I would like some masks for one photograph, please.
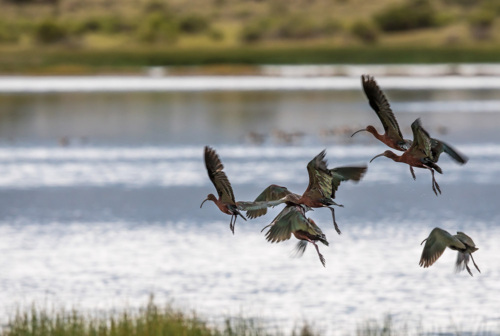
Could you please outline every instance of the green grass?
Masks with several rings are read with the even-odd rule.
[[[169,304],[163,306],[157,305],[152,295],[147,304],[138,309],[130,309],[112,313],[83,312],[76,309],[71,310],[39,308],[34,304],[29,310],[18,310],[5,325],[0,326],[0,336],[160,336],[164,335],[181,336],[282,336],[286,335],[297,336],[316,336],[323,335],[311,323],[305,322],[300,325],[295,325],[290,333],[286,333],[275,328],[271,329],[265,327],[261,320],[242,317],[228,317],[222,323],[214,324],[193,312],[187,313]],[[458,327],[452,331],[445,331],[426,325],[424,320],[416,326],[409,327],[405,324],[395,324],[390,315],[386,315],[382,320],[369,320],[359,323],[353,334],[357,336],[373,336],[434,335],[438,334],[455,335],[493,335],[496,331],[479,330],[463,332]],[[316,318],[333,318],[330,316],[320,316]]]
[[[0,336],[149,336],[171,335],[176,336],[237,336],[241,335],[250,336],[283,335],[281,332],[267,332],[257,320],[241,318],[227,318],[222,326],[214,326],[194,313],[186,313],[169,305],[162,307],[156,304],[152,296],[146,306],[135,311],[127,310],[120,313],[108,314],[83,313],[75,309],[69,311],[41,309],[33,305],[30,311],[18,311],[0,331]],[[309,336],[316,335],[310,326],[305,325],[293,331],[291,335]]]

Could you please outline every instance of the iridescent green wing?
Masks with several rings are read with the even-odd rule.
[[[257,197],[254,202],[238,202],[243,206],[242,210],[247,211],[247,218],[256,218],[266,214],[267,212],[267,208],[271,206],[271,207],[284,202],[283,198],[292,193],[285,187],[273,184],[262,191]]]
[[[382,90],[381,90],[372,76],[366,75],[362,75],[362,83],[363,89],[369,101],[369,104],[376,113],[380,120],[386,133],[393,139],[400,141],[404,141],[400,128],[386,97]]]
[[[339,167],[329,170],[332,177],[332,187],[331,198],[335,198],[335,194],[341,182],[350,180],[356,182],[360,181],[366,172],[368,166],[347,166],[343,167]]]
[[[430,137],[426,130],[422,127],[421,123],[420,118],[417,118],[412,124],[411,126],[413,134],[413,142],[409,150],[416,152],[419,151],[423,154],[423,157],[433,160],[432,147],[432,142]]]
[[[309,178],[309,183],[307,188],[303,195],[303,196],[313,200],[323,199],[329,196],[332,192],[332,177],[327,167],[327,162],[325,159],[326,151],[324,150],[320,153],[308,163],[307,167]]]
[[[205,146],[204,155],[205,163],[209,178],[213,183],[222,202],[229,204],[235,204],[235,199],[231,185],[226,175],[223,170],[224,167],[222,163],[214,149],[210,148],[209,146]]]
[[[424,267],[428,267],[432,265],[443,253],[447,246],[451,246],[455,247],[459,249],[465,249],[465,245],[456,238],[446,231],[442,229],[438,228],[434,228],[431,232],[427,239],[424,247],[422,253],[419,265]]]
[[[475,244],[473,240],[469,236],[462,232],[457,232],[456,236],[460,241],[466,245],[471,247],[475,247]]]
[[[269,229],[266,233],[266,239],[270,242],[274,243],[284,241],[290,239],[292,233],[299,230],[308,231],[312,229],[309,222],[305,216],[305,212],[301,205],[288,205],[283,209],[271,223]]]

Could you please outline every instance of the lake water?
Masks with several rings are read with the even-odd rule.
[[[266,327],[287,331],[306,321],[325,335],[350,335],[368,320],[382,321],[389,314],[395,325],[413,331],[500,334],[500,210],[500,87],[498,78],[431,78],[415,87],[416,78],[379,78],[406,137],[411,138],[409,126],[418,116],[432,136],[447,141],[471,159],[461,167],[443,153],[439,163],[445,174],[435,176],[443,192],[438,198],[432,191],[430,172],[417,169],[417,181],[412,180],[408,167],[381,157],[368,165],[368,172],[359,184],[343,183],[335,200],[346,207],[336,209],[336,218],[343,235],[335,234],[329,210],[319,209],[308,213],[323,229],[331,245],[319,247],[326,259],[326,268],[322,267],[313,248],[309,247],[301,259],[290,257],[296,240],[269,245],[260,230],[272,220],[281,207],[256,220],[238,220],[234,237],[228,228],[229,218],[208,201],[201,210],[199,206],[208,193],[214,193],[203,163],[203,145],[209,145],[217,149],[238,200],[250,200],[271,183],[285,185],[299,194],[308,186],[307,162],[325,148],[330,167],[352,164],[367,164],[371,157],[387,149],[366,132],[351,138],[350,133],[371,123],[381,131],[381,125],[367,103],[358,78],[335,78],[340,84],[318,85],[312,77],[260,87],[244,76],[229,86],[217,86],[221,78],[203,78],[203,85],[177,90],[162,86],[139,91],[125,78],[103,89],[98,78],[90,79],[86,90],[78,80],[57,79],[57,86],[40,78],[4,78],[0,80],[0,186],[0,320],[4,321],[19,307],[29,307],[33,302],[46,307],[75,307],[97,312],[143,306],[152,292],[158,304],[170,302],[188,310],[192,309],[216,323],[227,316],[258,317]],[[423,240],[436,225],[451,232],[464,231],[472,237],[479,249],[474,255],[482,273],[454,273],[455,252],[448,249],[430,269],[418,267]],[[17,80],[21,89],[4,89]]]

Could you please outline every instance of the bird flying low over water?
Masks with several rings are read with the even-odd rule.
[[[284,208],[270,224],[262,229],[263,230],[269,227],[269,229],[266,233],[266,238],[268,242],[276,243],[290,239],[292,234],[299,240],[296,247],[297,255],[300,256],[304,253],[307,247],[307,243],[310,243],[314,245],[317,251],[321,263],[325,266],[325,260],[323,256],[319,251],[319,248],[316,242],[319,241],[328,247],[329,244],[325,235],[312,219],[306,218],[305,213],[308,209],[308,207],[302,204],[298,205],[294,204],[289,204]]]
[[[352,134],[351,137],[362,131],[367,131],[380,141],[392,148],[401,151],[406,151],[411,145],[411,141],[403,138],[401,130],[388,101],[387,100],[383,92],[379,87],[373,77],[368,75],[362,75],[361,77],[363,90],[369,101],[369,104],[376,113],[381,122],[385,132],[384,134],[379,134],[373,125],[369,125],[363,129],[357,131]]]
[[[201,203],[200,208],[201,208],[205,201],[209,200],[214,202],[221,211],[226,214],[231,215],[230,223],[229,227],[234,235],[234,230],[236,219],[238,215],[245,220],[247,219],[242,215],[238,209],[238,205],[235,199],[231,185],[226,175],[223,170],[224,167],[215,150],[205,145],[204,152],[204,159],[209,178],[212,182],[217,190],[218,198],[216,198],[214,194],[209,194],[205,200]]]
[[[406,151],[411,147],[412,141],[408,139],[404,139],[398,123],[384,93],[379,87],[373,77],[368,75],[361,75],[363,89],[369,101],[369,104],[376,113],[381,122],[384,129],[384,134],[379,134],[373,125],[369,125],[364,129],[359,130],[350,135],[353,136],[360,131],[366,131],[372,134],[376,138],[388,146],[399,151]],[[465,156],[446,143],[438,139],[430,138],[433,156],[437,162],[441,153],[445,151],[455,161],[460,164],[465,164],[469,159]]]
[[[411,126],[414,139],[409,149],[399,156],[392,151],[388,150],[372,158],[370,161],[371,162],[376,158],[382,156],[388,157],[394,161],[408,164],[412,175],[414,179],[416,179],[413,167],[428,169],[432,175],[432,188],[435,194],[441,193],[440,188],[434,177],[434,170],[441,174],[442,174],[441,168],[436,164],[437,159],[431,148],[431,140],[428,134],[421,125],[420,119],[416,119]]]
[[[325,159],[326,151],[324,150],[310,161],[307,166],[307,170],[309,175],[309,183],[307,188],[302,195],[296,194],[290,191],[285,187],[273,184],[267,187],[254,201],[252,208],[246,208],[248,218],[254,218],[259,217],[267,213],[267,207],[272,207],[284,203],[288,205],[304,205],[310,208],[317,208],[326,207],[331,210],[335,229],[340,234],[341,232],[336,223],[334,209],[330,206],[334,205],[343,207],[334,201],[335,194],[341,182],[350,180],[356,182],[362,178],[367,170],[367,166],[352,166],[340,167],[332,169],[327,169],[327,162]]]
[[[431,266],[443,253],[446,248],[447,247],[453,250],[457,250],[458,252],[456,263],[456,271],[459,272],[465,268],[472,277],[473,275],[468,265],[470,258],[476,268],[480,273],[480,271],[471,254],[478,250],[478,249],[472,239],[463,232],[458,232],[455,236],[442,229],[436,227],[431,232],[428,238],[424,239],[421,244],[426,242],[420,260],[419,265],[425,268]]]

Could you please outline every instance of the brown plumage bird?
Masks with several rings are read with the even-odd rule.
[[[384,129],[384,134],[379,134],[373,125],[369,125],[364,129],[359,130],[353,133],[351,137],[362,131],[367,131],[380,141],[392,148],[401,151],[406,151],[411,145],[411,141],[403,138],[401,130],[388,101],[387,100],[382,90],[378,86],[373,77],[368,75],[362,75],[361,77],[363,90],[369,101],[369,104],[376,113],[381,122]]]
[[[431,232],[428,238],[424,239],[421,244],[426,243],[423,249],[419,265],[425,268],[431,266],[443,253],[446,248],[447,247],[458,252],[456,263],[456,272],[462,271],[465,268],[472,277],[473,275],[468,265],[470,258],[478,271],[480,271],[471,254],[478,250],[478,249],[472,239],[463,232],[458,232],[455,236],[442,229],[436,227]]]
[[[267,207],[273,207],[279,204],[285,203],[288,205],[304,205],[311,208],[319,208],[326,207],[331,210],[335,229],[340,234],[341,232],[336,223],[334,209],[330,206],[334,205],[343,207],[334,201],[335,194],[341,182],[350,180],[356,182],[362,178],[367,170],[367,166],[356,166],[340,167],[332,169],[327,169],[327,162],[325,159],[326,151],[324,150],[310,161],[307,166],[307,170],[309,175],[309,183],[307,188],[302,195],[296,194],[290,191],[285,187],[273,184],[269,186],[255,199],[253,208],[247,211],[247,217],[254,218],[261,216],[267,213]]]
[[[204,159],[209,178],[212,182],[217,190],[218,198],[214,194],[209,194],[205,200],[201,203],[200,208],[201,208],[205,201],[209,200],[214,202],[221,211],[226,214],[231,215],[231,218],[229,226],[234,235],[234,230],[236,219],[238,215],[245,220],[247,219],[242,215],[238,209],[238,205],[235,199],[231,185],[226,175],[223,170],[224,167],[215,150],[205,145],[204,152]]]
[[[299,241],[296,247],[297,255],[300,256],[305,252],[308,242],[314,245],[317,251],[321,263],[325,266],[325,259],[319,251],[319,248],[316,242],[319,241],[327,246],[329,245],[326,237],[321,230],[311,218],[306,218],[305,213],[308,209],[307,206],[301,205],[289,204],[284,208],[270,224],[262,229],[262,231],[267,228],[270,227],[266,234],[266,238],[268,242],[276,243],[290,239],[292,234],[296,237]]]
[[[404,139],[398,123],[387,99],[384,93],[379,87],[373,77],[368,75],[362,75],[361,77],[363,90],[369,101],[369,104],[376,113],[381,122],[384,129],[384,134],[379,134],[373,125],[369,125],[364,129],[359,130],[353,133],[351,137],[357,133],[362,131],[366,131],[370,133],[376,138],[388,146],[399,151],[406,151],[411,147],[412,141],[408,139]],[[460,164],[465,164],[469,159],[465,156],[446,143],[438,139],[430,138],[431,144],[431,149],[436,163],[442,152],[446,152],[453,160]]]
[[[431,143],[431,139],[428,134],[421,125],[420,119],[416,119],[411,126],[414,138],[412,143],[409,149],[399,156],[391,151],[388,150],[372,158],[370,161],[371,162],[376,158],[382,156],[386,156],[394,161],[408,164],[412,175],[414,179],[416,179],[413,167],[422,168],[430,170],[432,177],[432,188],[435,194],[441,193],[440,188],[434,177],[434,170],[441,174],[442,174],[441,168],[436,164],[437,158],[432,150]]]

